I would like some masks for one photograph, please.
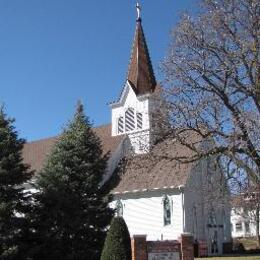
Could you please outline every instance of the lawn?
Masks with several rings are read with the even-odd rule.
[[[200,258],[194,258],[197,260],[260,260],[260,255],[258,256],[241,256],[225,257],[216,257]]]

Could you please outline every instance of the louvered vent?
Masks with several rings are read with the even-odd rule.
[[[124,132],[124,121],[123,117],[119,117],[118,122],[118,133],[121,134]]]
[[[135,113],[133,108],[128,108],[126,112],[125,113],[125,128],[126,132],[131,131],[135,129]]]
[[[137,113],[137,129],[142,129],[143,127],[143,117],[142,113]]]

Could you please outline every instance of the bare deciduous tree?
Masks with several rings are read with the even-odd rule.
[[[200,13],[195,19],[186,14],[182,16],[181,20],[172,35],[172,40],[169,53],[162,65],[162,69],[165,76],[165,82],[167,86],[165,93],[166,104],[171,124],[170,133],[184,145],[188,147],[194,152],[192,157],[178,158],[183,162],[199,160],[204,157],[213,156],[222,160],[215,160],[221,162],[231,174],[238,170],[242,171],[257,183],[260,179],[260,4],[259,0],[205,0],[201,4]],[[188,132],[193,132],[200,137],[196,143],[185,137]],[[208,144],[204,141],[208,139]]]

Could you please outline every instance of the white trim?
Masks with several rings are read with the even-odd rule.
[[[123,105],[125,101],[128,93],[129,92],[129,88],[131,88],[134,92],[135,94],[135,90],[133,90],[133,89],[128,80],[127,80],[124,86],[121,94],[118,101],[113,102],[109,104],[111,108],[116,108],[122,106],[122,103]],[[139,101],[141,101],[145,99],[150,97],[152,95],[149,93],[145,94],[136,96]]]

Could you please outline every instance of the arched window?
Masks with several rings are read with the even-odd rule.
[[[218,225],[217,224],[216,216],[215,211],[212,207],[209,213],[209,225],[214,226]]]
[[[197,209],[195,205],[193,207],[193,234],[196,239],[197,229]]]
[[[135,129],[135,112],[133,108],[128,108],[125,113],[125,130],[126,132],[131,131]]]
[[[226,213],[224,209],[222,209],[222,221],[223,229],[224,239],[226,239],[227,227],[226,223],[228,222],[226,220],[227,216],[226,218]]]
[[[222,209],[222,217],[223,231],[225,237],[226,234],[226,214],[224,209]]]
[[[123,217],[123,205],[121,201],[122,200],[117,200],[116,207],[116,216],[119,217]]]
[[[143,127],[143,117],[142,113],[138,113],[136,114],[137,120],[137,129],[142,129]]]
[[[163,201],[163,208],[164,222],[164,226],[170,225],[171,223],[171,208],[170,201],[168,197],[169,196],[164,196]]]
[[[123,117],[119,117],[118,120],[118,134],[120,134],[124,132],[124,121]]]

